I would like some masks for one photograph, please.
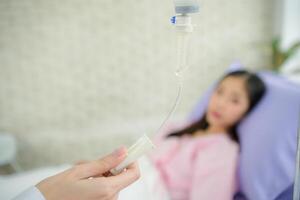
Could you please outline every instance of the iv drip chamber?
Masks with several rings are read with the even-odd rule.
[[[185,14],[198,13],[199,11],[199,5],[197,0],[174,0],[175,10],[176,14]]]

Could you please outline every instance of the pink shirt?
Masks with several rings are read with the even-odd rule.
[[[152,154],[151,159],[158,170],[164,183],[169,191],[172,200],[232,200],[233,196],[236,191],[236,169],[238,157],[238,145],[225,134],[221,133],[217,133],[197,137],[187,136],[187,135],[180,138],[176,137],[165,139],[165,134],[160,134],[155,141],[157,147],[156,151]]]

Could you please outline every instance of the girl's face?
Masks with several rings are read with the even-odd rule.
[[[230,76],[221,81],[213,93],[210,100],[206,116],[208,122],[210,126],[213,126],[221,128],[227,129],[231,127],[237,123],[244,115],[247,111],[249,107],[249,101],[245,86],[245,82],[243,78]]]

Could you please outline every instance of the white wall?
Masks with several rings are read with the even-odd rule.
[[[281,2],[281,10],[282,22],[280,27],[282,40],[282,48],[284,49],[288,48],[295,43],[299,41],[300,41],[300,1],[298,0],[286,0]]]

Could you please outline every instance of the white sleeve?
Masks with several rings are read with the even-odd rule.
[[[31,187],[23,192],[13,199],[14,200],[46,200],[44,196],[42,194],[37,188],[33,186],[34,187]]]

